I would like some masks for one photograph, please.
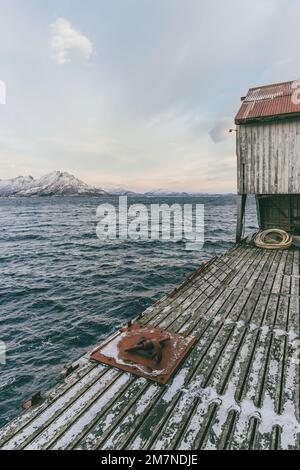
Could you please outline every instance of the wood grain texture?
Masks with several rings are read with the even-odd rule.
[[[300,430],[299,401],[299,362],[295,348],[299,334],[299,250],[295,248],[285,251],[267,251],[243,243],[210,262],[187,279],[182,285],[144,312],[139,321],[186,335],[197,335],[197,343],[168,385],[162,386],[109,367],[90,364],[87,355],[81,360],[79,368],[57,387],[50,391],[44,403],[20,416],[0,431],[0,449],[245,449],[298,449]]]
[[[279,121],[255,123],[237,126],[238,189],[239,194],[300,194],[300,119],[277,120]]]

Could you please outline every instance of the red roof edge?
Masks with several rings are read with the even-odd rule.
[[[246,96],[242,102],[240,109],[235,118],[236,125],[256,121],[268,120],[276,118],[280,119],[299,116],[300,114],[300,80],[295,80],[254,87],[250,88]],[[292,99],[295,92],[297,93],[297,100]],[[295,83],[299,84],[299,86],[293,87],[294,82]]]

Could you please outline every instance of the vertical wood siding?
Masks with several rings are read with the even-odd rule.
[[[237,139],[238,179],[238,190],[240,194],[246,193],[251,194],[300,194],[300,119],[291,119],[264,123],[256,123],[238,126]]]

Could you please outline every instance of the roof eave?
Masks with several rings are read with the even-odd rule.
[[[259,117],[241,118],[235,118],[235,124],[238,125],[243,125],[250,124],[256,122],[258,123],[263,122],[267,122],[265,121],[271,122],[279,120],[291,119],[300,117],[300,112],[295,112],[297,113],[289,113],[277,115],[263,116]]]

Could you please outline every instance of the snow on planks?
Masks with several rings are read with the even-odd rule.
[[[49,393],[45,402],[20,416],[0,431],[0,449],[251,449],[299,448],[300,425],[299,416],[299,354],[297,350],[299,335],[299,250],[295,248],[285,251],[269,251],[242,244],[211,262],[192,276],[181,286],[145,311],[139,322],[182,334],[197,336],[197,343],[168,385],[162,386],[109,367],[90,363],[87,355],[81,359],[79,368]]]

